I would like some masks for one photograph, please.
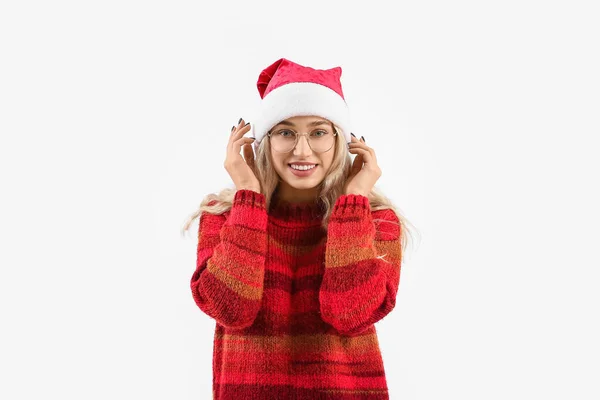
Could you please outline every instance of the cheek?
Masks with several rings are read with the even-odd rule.
[[[322,161],[323,165],[325,168],[326,169],[332,164],[333,160],[333,155],[328,156],[330,157],[322,157]]]
[[[273,157],[272,161],[273,167],[276,171],[280,174],[286,171],[287,169],[287,165],[281,157]]]

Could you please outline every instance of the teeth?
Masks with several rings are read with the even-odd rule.
[[[317,165],[307,166],[299,166],[291,164],[291,166],[293,169],[302,170],[308,170],[313,168]]]

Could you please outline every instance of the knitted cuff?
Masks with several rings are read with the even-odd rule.
[[[370,203],[368,197],[362,195],[352,194],[342,195],[337,199],[330,218],[359,217],[363,217],[370,214]]]
[[[233,205],[243,205],[251,207],[265,208],[266,203],[266,199],[264,194],[256,192],[252,190],[248,189],[239,189],[235,194],[233,200]]]

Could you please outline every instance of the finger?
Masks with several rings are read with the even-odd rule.
[[[243,147],[243,150],[244,158],[251,169],[254,170],[255,161],[255,157],[252,145],[254,141],[250,141],[249,143],[245,143]]]
[[[360,139],[352,135],[350,145],[354,145],[365,146],[365,143],[363,139]]]
[[[228,158],[234,160],[232,159],[237,159],[237,156],[241,154],[240,153],[242,147],[244,143],[246,138],[242,138],[242,139],[236,141],[232,141],[229,147],[227,155]]]
[[[227,152],[231,151],[233,142],[233,138],[234,138],[239,126],[239,122],[238,124],[232,126],[227,146]]]
[[[349,149],[356,148],[360,148],[368,151],[373,159],[376,163],[377,160],[374,149],[366,145],[364,141],[364,137],[361,136],[361,139],[349,144]]]
[[[356,152],[357,154],[356,158],[360,157],[362,162],[366,165],[372,162],[372,156],[370,152],[366,149],[356,147],[354,148],[349,149],[352,153]]]
[[[381,170],[378,165],[376,159],[371,151],[365,149],[357,148],[351,150],[360,154],[364,163],[364,167],[375,173],[379,176],[381,176]]]
[[[371,156],[375,164],[376,162],[377,164],[377,159],[374,149],[370,148],[369,148]]]
[[[246,137],[242,137],[241,139],[234,141],[233,140],[232,149],[238,154],[240,154],[241,149],[242,145],[246,144],[247,143],[251,144],[253,142],[253,138]]]
[[[232,126],[231,134],[233,135],[238,132],[239,132],[239,129],[243,127],[246,123],[243,119],[244,118],[240,118],[236,124]]]
[[[360,149],[369,150],[369,147],[364,144],[364,143],[357,139],[357,141],[355,142],[349,143],[348,146],[349,150],[354,149]]]
[[[377,163],[377,159],[375,151],[372,147],[366,146],[366,143],[364,146],[369,152],[372,159],[374,163]]]
[[[362,160],[362,156],[358,155],[354,158],[353,163],[351,169],[351,174],[353,175],[359,172],[362,168],[363,161]],[[351,141],[348,145],[348,150],[352,153],[352,149],[356,147],[356,144],[360,143],[357,137],[352,133],[351,134]]]
[[[246,125],[246,120],[245,122],[243,118],[240,118],[236,124],[234,125],[233,126],[232,132],[238,130],[242,127]]]
[[[233,129],[229,139],[228,145],[228,149],[231,149],[232,143],[233,143],[237,140],[238,140],[251,129],[251,127],[250,123],[247,123],[247,124],[241,127],[239,125]],[[239,148],[237,151],[238,151],[239,154]]]
[[[354,175],[359,172],[362,168],[363,164],[363,160],[361,155],[357,154],[353,161],[351,169],[351,175]],[[350,148],[348,152],[353,153],[353,148]]]
[[[238,127],[233,135],[233,140],[237,140],[238,139],[248,132],[250,131],[251,127],[250,122],[246,123],[240,127]]]
[[[352,175],[356,175],[362,168],[363,167],[363,163],[362,156],[358,155],[357,155],[354,160],[353,163],[351,171],[352,171]]]

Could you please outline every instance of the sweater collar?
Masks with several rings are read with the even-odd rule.
[[[297,203],[283,200],[278,198],[276,192],[271,200],[270,215],[275,218],[287,221],[303,222],[318,221],[322,219],[324,213],[323,209],[323,205],[321,201]]]

